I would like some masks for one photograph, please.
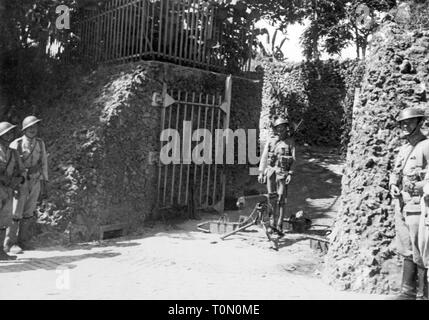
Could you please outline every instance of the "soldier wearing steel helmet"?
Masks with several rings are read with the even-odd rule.
[[[291,129],[289,121],[284,118],[278,118],[273,124],[274,135],[265,146],[261,159],[259,170],[260,173],[258,179],[259,183],[266,183],[269,194],[277,193],[277,200],[274,207],[274,211],[270,216],[270,231],[278,232],[279,236],[283,234],[283,222],[286,212],[287,189],[293,174],[293,165],[295,161],[295,143],[291,136]]]
[[[420,203],[422,198],[424,185],[429,181],[428,169],[429,157],[429,141],[426,136],[422,133],[421,129],[425,119],[425,111],[414,107],[410,107],[401,111],[397,120],[401,128],[401,138],[407,141],[400,149],[389,182],[391,195],[397,200],[395,206],[395,222],[397,249],[398,253],[403,257],[403,265],[401,293],[398,297],[400,299],[427,299],[427,270],[424,266],[422,257],[418,247],[418,237],[421,212],[421,207]]]
[[[23,136],[15,140],[11,143],[10,148],[17,151],[22,165],[25,179],[13,201],[13,219],[19,223],[19,229],[14,228],[8,231],[7,241],[5,246],[5,250],[10,250],[15,253],[22,253],[23,250],[32,250],[33,248],[30,244],[31,234],[30,227],[40,194],[46,195],[46,184],[48,180],[48,168],[46,148],[43,140],[37,137],[38,131],[38,125],[41,120],[34,116],[28,116],[23,121],[22,126]]]
[[[16,256],[10,256],[4,251],[3,247],[6,236],[6,229],[16,222],[12,218],[12,209],[13,195],[14,191],[18,189],[19,185],[23,183],[23,178],[21,174],[19,158],[16,152],[8,147],[14,136],[13,129],[17,127],[7,122],[1,122],[0,125],[0,260],[12,260],[16,259]]]

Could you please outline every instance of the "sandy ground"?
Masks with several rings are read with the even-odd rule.
[[[222,241],[217,234],[208,234],[197,231],[196,227],[201,221],[170,222],[168,226],[157,224],[140,230],[139,234],[130,237],[69,247],[53,247],[25,253],[15,262],[0,262],[0,299],[211,299],[384,299],[384,296],[365,295],[335,291],[322,281],[323,260],[320,254],[310,248],[309,239],[290,234],[280,241],[280,251],[273,251],[260,227],[256,226]],[[296,177],[290,188],[289,206],[291,213],[302,209],[313,218],[315,223],[332,224],[338,204],[342,164],[338,156],[325,151],[321,152],[301,150]],[[229,212],[230,221],[237,221],[241,212]],[[218,219],[215,215],[206,214],[202,221]]]
[[[189,230],[195,227],[195,220],[174,226],[172,230],[164,231],[163,225],[148,229],[145,237],[80,245],[67,248],[56,247],[25,253],[16,262],[0,263],[0,299],[197,299],[255,299],[259,300],[272,299],[383,299],[381,296],[360,295],[335,291],[321,281],[317,254],[309,248],[309,240],[298,239],[291,236],[282,241],[283,245],[278,252],[271,250],[270,246],[261,230],[256,226],[245,232],[224,241],[220,240],[218,235]]]

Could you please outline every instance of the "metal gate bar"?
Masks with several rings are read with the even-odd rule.
[[[215,164],[216,136],[215,129],[226,129],[229,121],[229,108],[224,107],[230,104],[230,98],[224,101],[220,95],[215,95],[175,90],[168,90],[164,84],[163,93],[163,103],[161,119],[161,130],[174,129],[179,133],[180,141],[175,140],[176,145],[170,146],[175,150],[180,150],[180,161],[167,164],[159,163],[158,182],[158,208],[163,209],[176,207],[187,206],[190,200],[194,201],[197,209],[215,209],[222,212],[225,193],[225,173],[223,164]],[[183,141],[192,138],[184,136],[184,121],[191,122],[191,134],[198,129],[208,129],[212,136],[211,150],[204,150],[211,153],[211,162],[198,164],[193,162],[189,164],[184,162],[184,148],[190,148],[192,157],[194,147],[201,141]],[[169,142],[161,142],[161,149],[165,145]],[[191,190],[193,199],[189,199]]]

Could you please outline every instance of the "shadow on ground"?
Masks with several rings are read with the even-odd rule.
[[[60,266],[65,268],[72,269],[76,267],[71,263],[87,259],[93,258],[98,259],[111,258],[120,255],[119,253],[108,251],[94,253],[90,253],[78,255],[73,255],[53,256],[45,258],[24,258],[9,262],[0,262],[0,273],[7,273],[27,271],[42,270],[50,271],[53,270],[57,270]]]

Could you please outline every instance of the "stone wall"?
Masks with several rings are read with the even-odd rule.
[[[396,133],[397,124],[395,119],[402,107],[399,102],[403,102],[410,106],[427,107],[427,87],[429,83],[429,30],[409,28],[409,23],[397,23],[392,12],[374,38],[372,44],[359,100],[353,113],[353,122],[342,184],[342,204],[332,235],[332,244],[326,259],[326,278],[332,284],[340,288],[375,293],[389,293],[397,290],[400,282],[400,260],[395,253],[394,239],[395,235],[392,201],[388,189],[389,177],[398,147],[402,144]],[[416,17],[417,10],[409,18]]]
[[[149,164],[150,152],[159,152],[159,137],[161,130],[161,107],[151,106],[153,92],[162,92],[162,84],[166,82],[169,89],[224,95],[226,76],[158,62],[142,62],[118,66],[100,67],[89,75],[75,75],[65,87],[69,88],[61,96],[50,100],[50,105],[38,108],[43,119],[42,135],[46,142],[49,154],[50,182],[50,197],[39,209],[39,221],[43,223],[42,231],[50,231],[54,225],[56,230],[62,232],[67,228],[74,241],[98,238],[99,226],[120,223],[127,225],[130,232],[134,228],[142,225],[147,218],[157,218],[156,205],[157,166]],[[231,116],[231,128],[257,128],[260,110],[261,83],[233,77]],[[247,166],[229,166],[227,170],[227,195],[234,197],[240,195],[247,182],[248,172]]]
[[[298,123],[301,119],[305,120],[297,136],[298,143],[307,143],[313,145],[326,145],[335,146],[346,145],[351,119],[351,111],[353,104],[355,87],[359,85],[364,65],[354,60],[348,60],[341,62],[331,60],[314,63],[309,62],[303,63],[280,63],[265,60],[260,63],[264,73],[263,105],[261,121],[261,139],[264,143],[269,137],[271,118],[276,115],[289,115],[293,121]]]

